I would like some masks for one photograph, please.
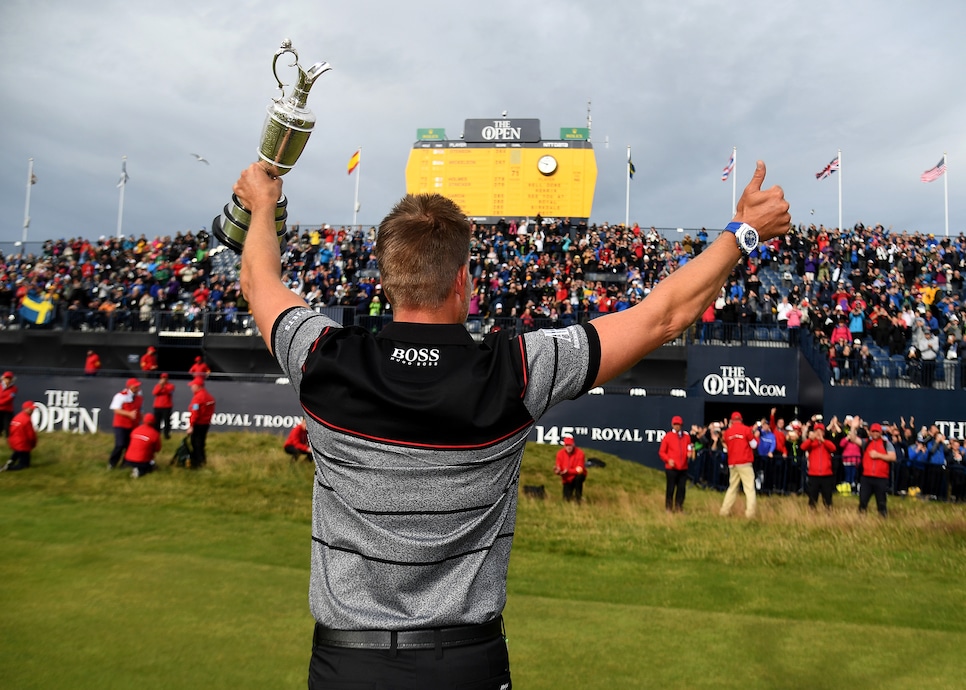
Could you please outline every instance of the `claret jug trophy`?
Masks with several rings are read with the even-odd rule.
[[[278,176],[284,175],[292,169],[301,155],[316,122],[316,117],[306,106],[308,95],[316,79],[331,68],[327,62],[319,62],[304,70],[298,61],[298,53],[287,38],[275,53],[273,61],[273,72],[281,94],[269,104],[261,136],[258,155],[268,173]],[[230,202],[225,205],[222,214],[213,219],[212,228],[217,239],[237,253],[241,253],[251,219],[250,211],[242,206],[234,193]],[[295,59],[289,66],[297,67],[298,81],[288,94],[277,70],[279,58],[288,53]],[[284,195],[277,202],[275,217],[276,232],[280,245],[284,244],[287,214],[287,201]]]

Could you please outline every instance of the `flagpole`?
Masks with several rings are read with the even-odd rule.
[[[838,185],[838,228],[841,233],[843,231],[842,218],[842,177],[843,173],[842,171],[843,165],[842,167],[841,149],[839,149],[837,154],[839,168]]]
[[[943,158],[943,163],[945,170],[943,177],[944,179],[944,193],[945,215],[945,236],[949,237],[949,222],[948,199],[948,166],[947,155],[944,151]]]
[[[118,239],[122,239],[122,224],[124,200],[124,196],[127,178],[126,169],[126,156],[122,156],[122,175],[118,186],[120,187],[117,226],[116,235]]]
[[[625,228],[629,228],[629,204],[630,182],[631,149],[631,145],[627,145],[627,160],[625,173],[626,183],[625,212]]]
[[[26,187],[24,220],[23,223],[21,247],[21,256],[24,256],[26,245],[28,229],[30,221],[30,207],[31,189],[33,182],[33,158],[28,158],[28,171]]]
[[[732,194],[732,201],[731,216],[734,217],[736,210],[736,191],[737,169],[737,148],[733,146],[733,159],[734,163],[732,171],[732,181],[733,185]]]
[[[361,154],[362,146],[358,150],[358,159],[355,170],[356,175],[355,186],[355,196],[353,208],[353,219],[352,224],[354,230],[357,223],[357,215],[360,207],[359,204],[359,191],[361,172]]]

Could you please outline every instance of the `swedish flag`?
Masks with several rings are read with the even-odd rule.
[[[629,179],[633,179],[636,169],[631,159],[629,157],[628,162],[628,169]]]
[[[19,311],[20,316],[27,322],[37,325],[45,325],[49,323],[53,320],[54,312],[54,306],[52,301],[49,297],[40,295],[36,291],[30,290],[27,295],[23,297]]]

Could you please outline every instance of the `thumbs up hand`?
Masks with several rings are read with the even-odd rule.
[[[762,185],[766,175],[766,168],[764,162],[759,160],[756,165],[756,170],[738,202],[734,220],[748,224],[756,229],[762,242],[787,233],[791,222],[788,203],[780,186],[776,185],[762,191]]]

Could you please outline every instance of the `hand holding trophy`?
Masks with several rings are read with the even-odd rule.
[[[317,62],[305,71],[299,63],[297,51],[293,48],[290,40],[286,39],[275,53],[273,61],[273,72],[282,95],[270,103],[262,132],[258,154],[266,169],[271,175],[282,176],[293,168],[301,154],[316,122],[315,115],[305,106],[308,94],[316,79],[331,68],[327,62]],[[250,211],[244,208],[236,196],[232,194],[232,201],[225,205],[222,214],[213,220],[212,227],[217,239],[236,252],[241,253],[251,219]],[[277,63],[280,57],[288,52],[295,58],[291,65],[298,69],[298,82],[286,97],[285,84],[278,78]],[[279,245],[283,244],[286,232],[287,200],[284,195],[277,201],[275,219]]]

